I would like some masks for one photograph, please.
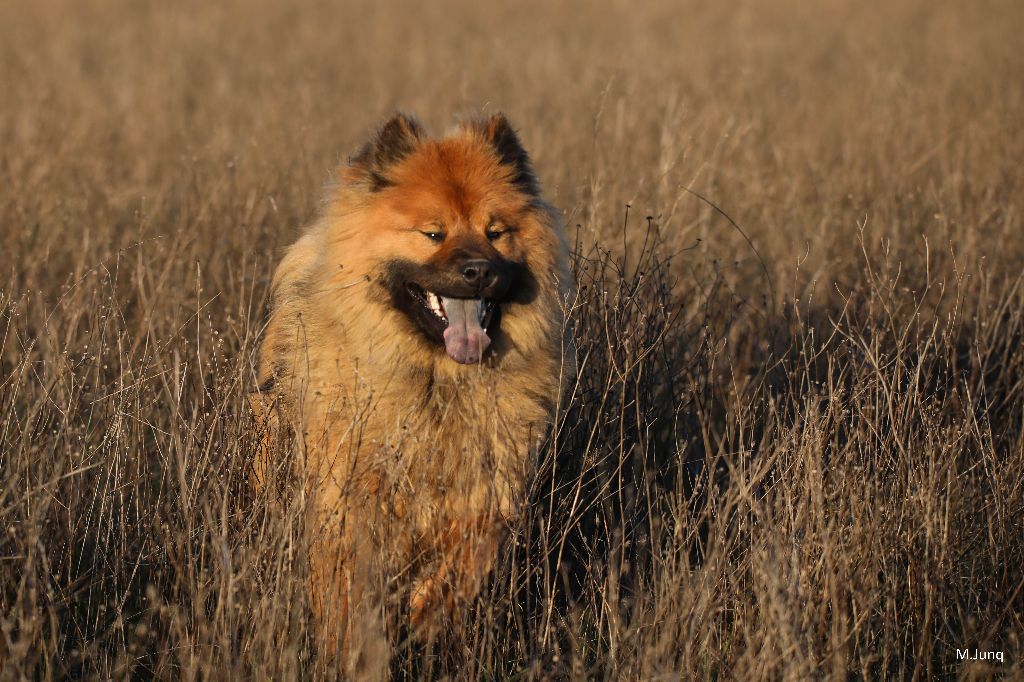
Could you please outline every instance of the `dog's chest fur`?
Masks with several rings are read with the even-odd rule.
[[[307,453],[319,461],[312,464],[331,469],[334,474],[371,482],[382,498],[380,504],[406,508],[416,517],[435,513],[455,514],[496,512],[509,517],[528,473],[530,456],[545,432],[550,406],[544,403],[529,376],[488,367],[455,378],[413,368],[400,368],[389,371],[356,371],[343,383],[335,370],[349,362],[337,356],[325,366],[331,369],[318,376],[319,363],[313,363],[300,414]],[[373,376],[378,381],[367,383],[366,376]]]

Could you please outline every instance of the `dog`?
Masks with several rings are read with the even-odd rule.
[[[414,632],[429,632],[473,598],[493,564],[509,524],[520,515],[536,449],[548,431],[565,383],[573,376],[572,341],[564,310],[573,286],[565,232],[558,213],[543,199],[529,156],[504,114],[462,123],[444,137],[431,138],[415,118],[396,113],[340,171],[320,215],[284,255],[273,277],[271,310],[260,353],[257,390],[249,400],[263,436],[254,464],[254,487],[265,490],[269,476],[287,458],[273,446],[283,429],[295,434],[294,465],[303,472],[310,566],[309,593],[322,649],[329,656],[352,651],[360,623],[375,622],[388,594],[400,594]]]

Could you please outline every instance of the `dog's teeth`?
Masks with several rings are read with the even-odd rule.
[[[438,316],[442,318],[445,317],[442,305],[439,297],[435,294],[431,292],[426,292],[426,297],[429,308]]]

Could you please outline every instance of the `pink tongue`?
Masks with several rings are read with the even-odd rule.
[[[490,339],[480,324],[481,309],[483,302],[479,299],[456,299],[440,297],[444,311],[448,319],[448,325],[443,334],[448,355],[457,362],[464,364],[473,364],[479,362],[484,352],[490,343]]]

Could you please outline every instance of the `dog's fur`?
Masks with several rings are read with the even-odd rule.
[[[571,373],[563,311],[571,284],[565,235],[556,213],[542,199],[527,155],[504,115],[463,124],[443,139],[429,139],[415,119],[399,114],[389,120],[343,170],[321,216],[287,252],[274,276],[272,312],[263,343],[258,379],[260,388],[250,401],[265,437],[256,459],[254,480],[259,488],[283,456],[270,446],[277,429],[294,429],[299,466],[307,481],[312,600],[325,648],[349,646],[357,606],[379,611],[381,574],[402,585],[415,629],[429,628],[474,593],[492,564],[506,525],[519,511],[533,452],[548,428],[563,383]],[[489,301],[486,351],[450,351],[417,294],[433,291],[460,299]],[[482,262],[487,279],[471,280],[465,264]]]

